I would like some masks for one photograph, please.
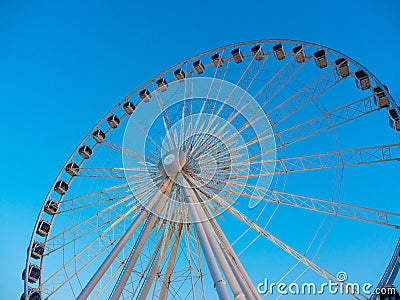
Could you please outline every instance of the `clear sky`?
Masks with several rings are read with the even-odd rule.
[[[219,46],[247,40],[277,38],[297,39],[322,44],[347,54],[367,67],[384,83],[389,86],[394,97],[400,100],[400,2],[396,0],[316,1],[134,1],[20,1],[0,0],[0,99],[2,118],[0,133],[2,144],[1,156],[0,211],[3,233],[0,251],[1,281],[0,300],[16,299],[22,292],[21,272],[24,266],[27,246],[37,215],[45,196],[58,172],[76,146],[97,121],[119,100],[146,80],[167,68],[189,57]]]

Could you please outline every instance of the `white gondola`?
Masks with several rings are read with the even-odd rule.
[[[293,51],[295,59],[298,63],[302,63],[304,62],[306,57],[305,56],[304,47],[302,46],[297,46],[293,48]]]
[[[321,49],[321,50],[315,52],[314,55],[316,62],[319,68],[323,68],[327,67],[328,63],[328,62],[325,50]]]
[[[41,219],[43,220],[40,220],[37,228],[36,233],[40,235],[41,236],[45,236],[49,233],[50,229],[50,222],[47,221],[47,220]]]
[[[222,57],[219,53],[212,55],[212,60],[214,64],[217,68],[219,68],[223,66],[223,61]]]
[[[35,259],[38,259],[42,257],[44,253],[45,249],[45,244],[41,242],[37,241],[34,241],[32,245],[30,256]]]
[[[396,109],[393,108],[389,110],[389,123],[392,128],[398,131],[400,131],[400,117]]]
[[[93,132],[92,136],[95,141],[99,143],[102,143],[104,140],[106,136],[104,132],[104,131],[100,130],[102,129],[97,129],[97,130]]]
[[[348,61],[344,58],[340,58],[335,61],[336,67],[337,72],[339,76],[344,77],[345,77],[349,76],[350,72],[349,65],[348,66]]]
[[[145,89],[143,89],[143,90],[139,92],[139,95],[141,99],[145,102],[149,102],[151,98],[151,94],[149,90]]]
[[[178,69],[174,71],[174,75],[176,79],[180,81],[184,79],[185,79],[185,74],[183,70],[182,69]]]
[[[28,300],[41,300],[41,295],[39,289],[34,288],[30,287],[28,287]],[[25,293],[23,293],[20,298],[20,300],[26,300]]]
[[[71,162],[66,165],[65,169],[68,174],[72,176],[76,176],[78,174],[79,170],[79,166],[78,164],[74,162]]]
[[[53,214],[57,213],[59,207],[59,203],[56,200],[52,199],[48,199],[44,207],[44,211],[50,215],[55,215]]]
[[[360,70],[355,72],[356,81],[357,87],[361,89],[361,90],[365,90],[370,88],[370,79],[367,73],[364,70]]]
[[[124,103],[123,106],[124,111],[129,115],[130,115],[134,112],[136,108],[134,104],[132,102],[128,101]]]
[[[88,159],[92,154],[92,149],[87,145],[83,145],[83,146],[79,148],[78,152],[81,157],[85,159]]]
[[[375,104],[380,108],[389,107],[390,103],[390,102],[389,98],[383,89],[379,87],[375,87],[374,90],[374,96]],[[386,90],[388,89],[385,86]]]
[[[241,63],[243,60],[243,55],[240,50],[241,49],[237,48],[233,50],[232,51],[231,53],[233,57],[233,60],[237,63]]]
[[[159,89],[164,92],[165,91],[167,90],[168,85],[167,81],[163,78],[161,78],[157,80],[156,83]]]
[[[63,180],[58,181],[55,185],[54,188],[54,189],[58,194],[63,195],[67,192],[69,187],[67,183]]]
[[[115,128],[117,128],[120,123],[120,122],[119,118],[115,115],[110,115],[112,116],[108,117],[107,121],[110,127]]]
[[[283,45],[281,44],[276,44],[278,45],[274,45],[273,48],[274,53],[275,57],[279,60],[283,60],[285,57],[285,53],[283,47]]]
[[[260,45],[257,45],[253,47],[252,46],[251,50],[255,59],[258,60],[262,60],[264,55],[262,48]]]
[[[30,283],[35,283],[40,277],[41,272],[41,268],[38,265],[30,263],[29,265],[28,272],[28,276],[27,276],[29,284]],[[26,268],[22,273],[22,279],[25,280],[26,272]]]
[[[199,60],[198,60],[194,62],[193,65],[194,69],[198,74],[202,74],[204,72],[205,68],[201,61]]]

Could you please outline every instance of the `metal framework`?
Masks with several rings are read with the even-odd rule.
[[[29,300],[38,291],[43,299],[60,297],[102,299],[200,299],[217,296],[221,299],[261,299],[246,256],[253,242],[240,249],[232,241],[232,235],[238,235],[237,245],[252,233],[277,247],[320,278],[334,282],[350,292],[347,296],[357,299],[369,298],[342,281],[316,262],[315,258],[329,231],[322,232],[323,220],[311,241],[304,241],[307,248],[319,248],[313,256],[308,256],[270,232],[267,227],[281,206],[291,207],[295,211],[314,211],[326,219],[330,216],[364,222],[390,229],[399,229],[399,214],[395,208],[379,209],[352,204],[351,198],[341,203],[340,194],[344,169],[359,170],[366,166],[396,168],[400,157],[399,144],[372,132],[385,129],[380,118],[387,107],[399,115],[400,110],[390,93],[375,76],[357,62],[337,51],[311,43],[287,40],[262,40],[236,44],[212,50],[184,61],[151,79],[121,101],[99,121],[71,155],[57,177],[45,200],[36,222],[28,249],[24,285],[24,297]],[[331,195],[312,196],[290,183],[292,176],[314,177],[324,191],[332,189]],[[399,269],[398,246],[394,255],[378,287],[393,284]],[[370,130],[371,136],[344,142],[346,147],[341,147],[343,127],[357,135],[357,130]],[[379,105],[375,88],[383,89],[387,105]],[[317,50],[325,50],[326,65],[318,65]],[[244,209],[249,200],[260,204],[253,211]],[[241,234],[231,229],[235,226],[247,229]],[[356,79],[353,87],[348,86],[349,78]],[[290,51],[291,47],[300,47],[303,52]],[[40,269],[31,274],[33,262]],[[316,241],[318,236],[325,236],[318,246]],[[337,58],[345,59],[339,65]],[[366,76],[360,78],[360,69]]]

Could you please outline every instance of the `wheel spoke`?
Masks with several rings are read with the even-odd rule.
[[[396,228],[400,228],[400,214],[392,212],[338,202],[290,193],[268,189],[258,186],[254,186],[247,184],[244,188],[244,190],[237,191],[233,189],[226,188],[224,191],[231,194],[268,202],[280,204],[284,205],[318,212],[352,219]],[[253,191],[258,188],[258,192],[262,191],[266,194],[259,195]]]
[[[295,93],[267,112],[267,114],[272,121],[274,125],[282,122],[301,109],[318,98],[343,80],[343,78],[338,76],[334,71],[336,69],[332,69],[327,72],[318,78]]]
[[[215,125],[215,122],[217,118],[226,107],[228,102],[228,100],[232,100],[232,98],[236,89],[247,73],[251,70],[251,65],[256,61],[253,57],[250,63],[249,63],[236,84],[235,84],[234,88],[230,91],[229,95],[225,97],[225,99],[221,104],[217,112],[210,114],[210,118],[207,122],[206,132],[209,132],[210,128]],[[256,77],[257,76],[253,76],[250,82],[247,86],[245,91],[236,102],[234,109],[232,113],[233,114],[239,105],[242,101],[247,92],[253,83]],[[221,87],[216,97],[217,100],[220,97]],[[263,64],[267,61],[267,57],[263,60],[262,64]],[[261,68],[257,68],[257,75],[259,71],[260,73]],[[222,127],[220,131],[222,131],[224,127]],[[222,88],[222,84],[221,82],[221,86]],[[235,115],[238,114],[237,112]]]
[[[129,196],[129,192],[127,194],[128,184],[123,184],[116,186],[106,188],[100,191],[84,195],[71,198],[63,199],[60,204],[60,207],[57,214],[62,214],[74,210],[82,209],[88,207],[96,205],[100,205],[104,203],[109,201],[113,201],[119,199]]]
[[[309,60],[308,58],[303,64],[299,64],[292,58],[280,69],[279,69],[265,85],[261,87],[259,91],[255,94],[254,98],[257,98],[259,96],[263,99],[265,99],[260,106],[253,114],[240,130],[234,134],[231,138],[232,140],[241,134],[250,126],[254,126],[255,123],[259,121],[265,119],[261,116],[258,115],[264,112],[263,111],[268,104],[293,78],[307,63]],[[225,126],[218,131],[220,132],[230,123],[250,105],[251,105],[251,102],[247,102],[246,104],[242,105],[241,109],[236,112],[235,114],[233,113],[229,116],[228,121]],[[252,80],[245,90],[247,93],[253,81]],[[239,104],[240,100],[234,107],[236,111]],[[271,131],[268,128],[264,133]],[[264,58],[263,62],[267,60]]]
[[[274,151],[295,143],[309,138],[324,132],[328,130],[333,129],[354,120],[379,110],[379,108],[374,107],[372,94],[370,95],[338,108],[314,118],[293,126],[287,129],[279,131],[275,130],[275,134],[271,136],[271,129],[264,130],[258,138],[251,140],[245,144],[246,147],[275,137],[280,138],[281,144],[274,148]],[[269,151],[254,157],[255,158],[260,157],[271,152]],[[272,147],[274,145],[271,141]]]
[[[235,208],[231,206],[227,207],[227,211],[236,218],[240,221],[254,230],[287,253],[322,277],[329,281],[336,283],[340,287],[347,291],[351,291],[349,295],[356,299],[368,299],[368,298],[358,293],[353,287],[348,285],[344,282],[339,281],[337,278],[322,267],[317,264],[309,259],[299,252],[291,247],[281,240],[273,235],[265,229],[260,226],[242,213],[235,209]]]
[[[250,163],[255,165],[259,164],[264,165],[267,163],[276,162],[275,170],[262,171],[257,174],[253,174],[236,176],[232,176],[231,179],[240,179],[255,178],[265,176],[270,176],[295,172],[314,171],[324,169],[347,167],[380,163],[385,163],[393,161],[400,161],[400,155],[399,150],[400,144],[388,144],[363,148],[322,153],[295,157],[291,157],[274,160],[255,161]],[[266,169],[270,168],[265,166]],[[250,160],[254,158],[253,156]]]
[[[83,249],[79,253],[74,255],[71,259],[63,263],[63,266],[61,267],[41,283],[42,291],[49,297],[50,297],[68,283],[82,271],[92,264],[95,261],[105,252],[112,247],[112,245],[120,239],[119,237],[114,241],[105,240],[107,246],[104,247],[103,241],[109,232],[113,230],[117,225],[131,214],[136,209],[131,209],[131,210],[122,215],[100,234],[95,240],[91,242]]]
[[[147,174],[147,172],[155,171],[157,166],[145,166],[147,167],[127,168],[80,168],[77,176],[81,177],[102,178],[125,178],[128,180],[139,180],[137,181],[143,180],[143,174]],[[132,172],[135,172],[135,176],[131,176]],[[128,174],[124,172],[129,172]]]
[[[48,239],[47,244],[47,250],[45,255],[49,255],[54,252],[63,248],[68,245],[81,239],[96,231],[100,230],[104,227],[118,220],[121,212],[115,209],[124,203],[131,198],[127,197],[113,204],[108,206],[99,212],[92,216],[70,227]],[[139,206],[135,206],[133,211],[137,210]]]
[[[154,163],[158,163],[158,162],[157,158],[139,153],[127,148],[120,145],[107,140],[104,140],[101,144],[101,145],[106,147],[117,152],[122,153],[132,158],[137,159],[139,164],[146,166],[150,163],[148,162]],[[149,137],[149,140],[161,151],[160,147],[153,139]],[[136,127],[137,126],[141,128],[140,129],[144,134],[144,129],[142,128],[135,122]]]

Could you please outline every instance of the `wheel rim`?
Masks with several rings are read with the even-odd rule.
[[[272,184],[272,192],[266,187],[258,187],[264,191],[270,193],[271,199],[280,203],[267,215],[265,211],[267,206],[258,207],[258,214],[254,215],[254,219],[263,221],[261,228],[269,224],[278,209],[282,206],[280,202],[295,203],[298,208],[300,201],[309,201],[306,203],[316,203],[316,198],[329,199],[329,197],[319,197],[311,193],[312,198],[303,194],[285,192],[286,182],[292,174],[305,174],[299,171],[311,171],[312,165],[305,168],[303,164],[312,160],[315,166],[315,161],[322,161],[319,166],[320,169],[330,169],[334,171],[330,176],[331,199],[335,204],[334,208],[337,215],[342,182],[342,169],[361,164],[384,162],[389,162],[399,158],[395,154],[398,144],[378,142],[364,145],[360,143],[361,137],[352,144],[345,140],[343,148],[339,142],[343,142],[342,134],[340,126],[360,120],[378,111],[373,102],[373,96],[372,89],[377,86],[386,91],[384,86],[367,70],[356,62],[338,52],[313,44],[295,41],[281,40],[266,40],[236,44],[210,51],[181,63],[155,77],[136,90],[117,105],[97,124],[76,149],[67,162],[77,161],[80,171],[78,177],[69,176],[63,169],[58,176],[55,183],[62,179],[72,188],[74,180],[79,181],[76,185],[75,191],[69,190],[65,196],[59,196],[51,189],[45,201],[36,223],[29,248],[30,254],[34,242],[39,240],[36,233],[40,219],[48,219],[52,230],[42,241],[47,247],[45,257],[50,257],[50,253],[55,253],[65,247],[50,249],[49,244],[61,237],[65,238],[66,230],[54,231],[56,217],[44,213],[45,205],[49,199],[56,199],[60,204],[60,211],[69,203],[79,203],[70,195],[80,189],[85,188],[89,193],[94,183],[83,182],[86,177],[101,179],[103,187],[117,186],[117,188],[108,190],[111,206],[101,203],[101,210],[96,206],[97,212],[108,214],[105,222],[102,227],[95,230],[103,230],[109,228],[110,220],[116,220],[127,211],[132,211],[131,221],[140,212],[140,205],[125,206],[122,210],[122,204],[132,199],[127,196],[121,198],[121,190],[123,195],[128,188],[126,184],[121,186],[117,183],[119,179],[124,179],[124,174],[119,171],[126,171],[126,167],[117,162],[108,161],[111,156],[104,155],[97,148],[118,153],[123,152],[122,144],[114,143],[111,137],[115,139],[121,138],[121,128],[125,128],[124,123],[130,116],[122,110],[122,105],[129,100],[135,103],[136,109],[132,117],[147,105],[146,99],[139,97],[138,93],[147,87],[151,93],[159,87],[155,82],[161,78],[168,78],[168,85],[179,83],[179,79],[171,79],[175,70],[184,69],[186,79],[201,77],[212,74],[211,78],[223,79],[236,85],[235,78],[239,83],[239,87],[253,84],[255,78],[259,78],[263,72],[270,73],[271,77],[266,77],[264,81],[271,90],[269,95],[265,99],[256,93],[251,95],[259,102],[265,101],[271,105],[271,109],[267,110],[267,115],[272,121],[273,129],[301,113],[305,115],[307,119],[296,118],[293,124],[288,123],[285,129],[275,130],[275,139],[286,144],[280,148],[276,148],[278,159],[273,162],[278,164],[273,176],[281,178]],[[331,106],[325,102],[324,96],[338,85],[348,84],[345,88],[346,92],[350,90],[349,79],[359,69],[365,70],[371,82],[371,88],[361,93],[358,89],[354,87],[354,95],[360,95],[360,97],[346,99],[341,105]],[[311,130],[305,126],[313,125],[328,120],[328,129],[322,127],[321,131],[310,132],[314,135],[305,136],[304,141],[329,131],[331,135],[330,144],[324,145],[328,148],[321,147],[316,155],[305,152],[298,154],[299,148],[291,149],[287,143],[300,144],[303,140],[296,138],[303,130]],[[295,81],[297,75],[302,71],[312,73],[306,68],[313,63],[313,53],[323,48],[329,57],[327,68],[319,69],[314,65],[316,78],[306,72],[303,76],[307,76],[307,82],[301,82],[297,85]],[[347,59],[352,72],[349,78],[344,78],[336,74],[336,68],[333,61],[333,57],[342,57]],[[304,45],[307,56],[304,63],[297,63],[291,48],[297,45]],[[286,57],[283,61],[276,60],[273,56],[272,46],[280,43],[283,44],[286,51]],[[297,99],[295,95],[300,95],[299,90],[308,92],[310,96],[304,98],[306,103],[315,105],[314,110],[307,111],[309,105],[299,104],[296,108],[296,102],[290,100]],[[91,141],[91,133],[99,128],[104,131],[106,138],[102,143]],[[263,59],[259,61],[255,59],[250,48],[258,44],[262,45],[264,53]],[[230,52],[239,47],[244,54],[242,63],[236,64]],[[86,159],[79,156],[79,148],[88,143],[93,153]],[[216,68],[215,63],[210,59],[212,53],[221,53],[223,60],[221,68]],[[192,66],[192,62],[201,59],[205,68],[203,73],[198,75]],[[112,129],[107,121],[110,115],[116,115],[121,122],[116,129]],[[368,155],[368,159],[376,158],[370,162],[363,159],[347,162],[346,158],[361,154]],[[163,252],[163,245],[157,243],[157,237],[146,248]],[[108,242],[115,241],[129,225],[125,223],[121,228],[119,233],[114,233],[109,238]],[[398,107],[389,92],[386,92],[390,106],[398,112]],[[320,234],[319,230],[312,235],[308,244],[310,250]],[[45,295],[43,282],[49,282],[41,276],[38,281],[41,292]],[[323,222],[319,220],[318,224],[326,224],[333,211],[327,210],[323,215],[328,217]],[[240,245],[240,240],[244,241],[246,233],[237,235],[241,238],[233,245]],[[196,234],[189,228],[188,241]],[[40,260],[40,267],[44,271],[44,260],[43,256]],[[27,269],[30,262],[38,262],[27,256]],[[247,245],[242,245],[241,249],[236,252],[246,251]],[[289,89],[295,88],[298,90],[287,95]],[[199,266],[203,259],[201,255],[197,257]],[[126,254],[118,262],[122,262],[130,255]],[[73,228],[77,225],[73,223],[64,228]],[[95,162],[101,161],[102,165],[96,168]],[[287,168],[288,164],[295,169],[288,172]],[[329,202],[318,202],[318,204],[333,205]],[[113,246],[107,247],[103,245],[104,253]],[[72,214],[73,217],[79,209],[75,207]],[[26,292],[30,285],[26,280],[25,287]],[[135,241],[133,240],[127,246],[133,247]],[[250,240],[251,245],[256,238],[254,235]],[[196,250],[200,249],[195,237]],[[335,124],[335,119],[344,119]],[[86,235],[82,235],[78,240],[83,240]],[[336,92],[332,95],[340,95],[340,91]],[[326,164],[333,159],[332,165]],[[267,66],[270,60],[273,66]],[[112,173],[108,172],[112,165]],[[82,228],[78,232],[86,232]],[[314,88],[314,98],[311,92]],[[65,267],[58,269],[66,271]],[[287,72],[286,77],[281,74]],[[352,147],[345,147],[348,143]],[[349,115],[342,116],[343,112]],[[366,125],[363,121],[360,126]],[[393,132],[393,141],[396,136]],[[278,94],[284,98],[279,99]],[[68,245],[75,244],[71,241]],[[114,211],[114,207],[120,209]],[[318,250],[312,254],[318,254]],[[63,285],[69,282],[63,281]],[[98,180],[95,185],[99,186]],[[244,74],[249,77],[240,76]],[[278,78],[277,74],[283,76]],[[59,212],[58,217],[63,214]],[[326,229],[325,234],[330,230]],[[183,226],[181,231],[185,231]],[[86,283],[81,283],[84,287]],[[293,86],[289,86],[290,82]]]

